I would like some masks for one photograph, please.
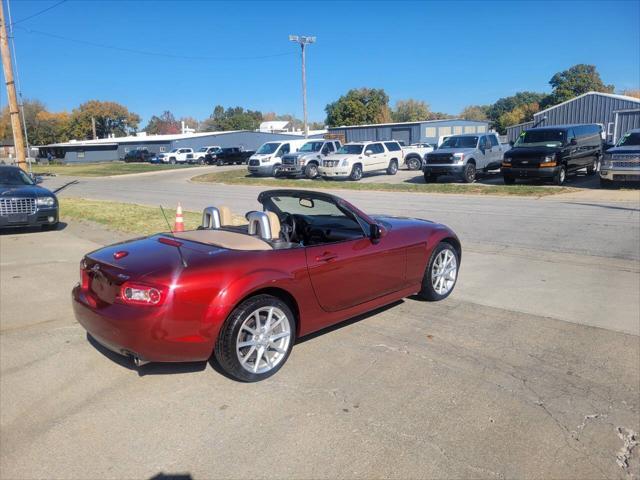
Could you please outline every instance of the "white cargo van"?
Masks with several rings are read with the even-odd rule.
[[[276,176],[282,164],[282,156],[289,153],[298,151],[300,147],[309,141],[309,139],[303,138],[299,139],[272,141],[264,143],[249,159],[248,164],[248,170],[251,174],[260,175]]]

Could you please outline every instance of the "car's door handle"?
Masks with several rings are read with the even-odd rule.
[[[333,253],[329,252],[324,252],[323,254],[316,256],[315,260],[318,262],[329,262],[335,260],[337,257],[337,255]]]

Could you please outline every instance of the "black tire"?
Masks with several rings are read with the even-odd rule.
[[[216,166],[224,166],[224,161],[221,159],[217,159],[216,162]]]
[[[173,165],[177,164],[176,163],[176,159],[174,158],[170,158],[169,163]]]
[[[392,159],[389,164],[385,172],[389,175],[396,175],[396,174],[398,170],[398,162],[396,159]]]
[[[507,175],[503,175],[503,178],[505,185],[511,185],[515,184],[515,178],[511,176]]]
[[[286,362],[291,352],[295,340],[296,320],[289,306],[279,298],[269,295],[256,295],[245,300],[232,311],[222,327],[215,345],[214,354],[219,365],[227,374],[236,379],[245,382],[255,382],[266,379],[278,372]],[[265,307],[275,307],[281,310],[289,320],[291,335],[286,352],[277,365],[267,372],[261,373],[252,373],[243,367],[236,351],[236,341],[241,333],[242,324],[252,312]]]
[[[429,301],[439,301],[448,297],[454,289],[457,282],[458,275],[460,264],[460,259],[458,253],[451,243],[445,242],[440,242],[434,249],[429,259],[429,261],[422,280],[422,288],[418,294],[422,298]],[[432,276],[436,260],[442,251],[444,251],[447,250],[453,254],[456,262],[455,277],[452,284],[446,292],[442,294],[438,293],[434,287]]]
[[[558,186],[559,186],[563,185],[566,179],[566,167],[563,165],[561,165],[560,168],[553,178],[553,183]]]
[[[596,156],[598,157],[595,157],[593,162],[592,165],[588,166],[586,171],[587,175],[591,176],[599,172],[600,168],[600,156]]]
[[[611,188],[613,184],[613,181],[600,177],[600,187],[604,189],[609,188]]]
[[[281,165],[279,164],[275,165],[274,165],[271,172],[271,176],[276,177],[280,177],[281,175]]]
[[[468,162],[465,167],[463,171],[463,174],[462,178],[465,183],[474,183],[476,179],[476,167],[474,163]]]
[[[198,161],[198,164],[201,165],[205,165],[206,162],[204,158],[200,158]]]
[[[424,175],[425,184],[426,183],[437,183],[438,179],[438,175],[437,175],[430,173],[425,172]]]
[[[408,169],[413,171],[414,170],[418,170],[422,167],[422,163],[419,157],[410,157],[410,158],[405,160],[405,164],[406,164]]]
[[[355,164],[352,168],[351,172],[349,176],[349,179],[353,181],[359,181],[362,177],[363,176],[362,167],[360,164]]]
[[[315,179],[319,174],[318,169],[318,165],[314,163],[310,163],[305,167],[304,174],[306,178],[311,179]]]

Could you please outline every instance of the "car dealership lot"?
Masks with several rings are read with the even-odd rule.
[[[57,232],[8,233],[0,237],[0,418],[2,429],[1,478],[53,477],[58,478],[148,478],[158,474],[191,474],[193,478],[230,477],[392,477],[501,478],[505,477],[624,478],[638,467],[638,448],[632,449],[629,468],[623,468],[624,438],[640,430],[639,382],[640,286],[640,211],[638,203],[595,200],[475,197],[371,192],[340,192],[366,211],[413,215],[446,222],[459,233],[464,246],[458,289],[443,303],[427,303],[410,298],[297,344],[287,365],[274,377],[258,384],[241,384],[225,378],[208,364],[148,365],[139,370],[90,344],[71,314],[69,291],[77,279],[81,254],[124,237],[89,225],[72,224]],[[188,210],[227,203],[237,213],[256,207],[257,187],[188,184],[183,172],[116,179],[85,179],[64,191],[68,195],[173,206],[179,199]],[[62,185],[66,178],[46,179],[45,186]]]

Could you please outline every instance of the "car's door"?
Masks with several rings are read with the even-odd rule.
[[[582,163],[583,159],[577,142],[578,141],[574,129],[569,129],[567,132],[567,141],[566,154],[565,158],[566,160],[567,170],[570,171],[578,169],[582,167]],[[575,145],[571,144],[576,141]]]
[[[503,158],[503,154],[502,147],[499,142],[497,136],[492,134],[486,136],[491,145],[490,158],[487,159],[487,169],[495,169],[500,168],[501,163]]]
[[[405,286],[406,262],[406,252],[404,248],[390,248],[391,239],[383,237],[375,244],[370,238],[364,237],[341,242],[305,247],[308,269],[315,294],[321,307],[326,311],[337,311],[351,307],[401,289]]]
[[[365,152],[370,150],[371,154],[365,157],[365,164],[363,170],[366,171],[371,171],[380,169],[385,159],[385,150],[381,143],[371,143],[365,147]]]
[[[491,157],[491,144],[486,135],[484,135],[479,138],[475,156],[476,162],[476,169],[481,170],[485,169]]]

